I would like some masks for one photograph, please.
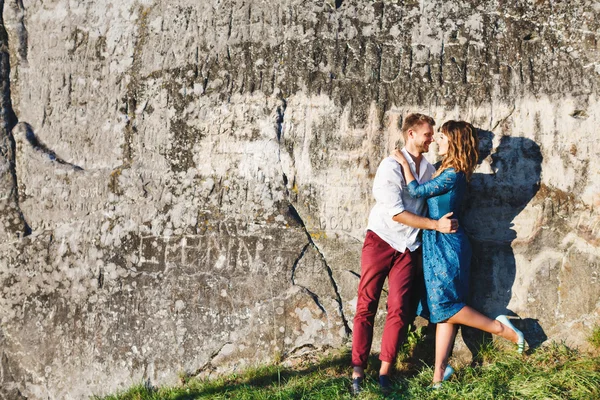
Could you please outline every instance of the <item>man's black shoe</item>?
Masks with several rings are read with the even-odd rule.
[[[386,395],[390,393],[391,391],[391,383],[389,377],[386,375],[380,375],[379,378],[379,383],[382,394]]]
[[[364,378],[362,377],[352,378],[352,387],[351,391],[354,396],[356,396],[360,394],[362,390],[361,385]]]

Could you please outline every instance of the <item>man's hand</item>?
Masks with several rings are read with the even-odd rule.
[[[444,233],[455,233],[457,230],[459,225],[457,219],[450,219],[454,212],[449,212],[440,219],[436,221],[436,226],[435,230]]]

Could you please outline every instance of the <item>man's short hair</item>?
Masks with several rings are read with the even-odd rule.
[[[435,126],[435,122],[433,118],[429,116],[423,114],[417,113],[411,113],[404,118],[401,130],[405,142],[407,141],[408,131],[413,128],[424,123],[427,123],[432,126]]]

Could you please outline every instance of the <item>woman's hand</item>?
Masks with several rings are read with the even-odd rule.
[[[402,169],[403,176],[407,184],[415,180],[415,178],[410,168],[409,163],[407,159],[401,151],[397,149],[390,155],[392,157],[401,165]]]
[[[398,163],[404,167],[408,168],[409,166],[409,164],[407,160],[401,151],[397,149],[395,149],[395,150],[390,156],[394,158]]]

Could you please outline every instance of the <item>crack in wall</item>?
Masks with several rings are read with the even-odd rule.
[[[138,30],[137,41],[134,46],[132,58],[132,65],[130,71],[130,80],[127,85],[125,97],[122,100],[124,104],[120,110],[125,116],[126,120],[126,124],[124,130],[124,139],[122,147],[122,164],[115,168],[111,176],[111,182],[110,186],[114,193],[119,193],[118,182],[118,178],[123,169],[127,169],[131,166],[134,157],[133,142],[134,138],[137,133],[136,118],[137,101],[140,83],[141,55],[144,46],[147,40],[148,31],[147,22],[150,10],[140,6],[139,11],[140,17],[138,25]]]
[[[281,98],[280,100],[281,104],[277,106],[276,111],[276,120],[277,138],[280,145],[281,138],[283,131],[283,124],[285,113],[285,111],[287,107],[287,103],[285,99]],[[280,154],[279,152],[279,161],[281,161]],[[287,181],[287,178],[284,180]],[[285,173],[284,176],[285,177]]]
[[[292,266],[291,276],[291,280],[293,285],[301,287],[305,291],[312,297],[315,303],[323,313],[327,315],[327,312],[323,305],[320,302],[318,295],[310,290],[306,287],[295,282],[295,273],[298,265],[311,245],[310,241],[302,249],[300,254]]]
[[[439,58],[439,69],[438,82],[440,86],[442,86],[444,82],[443,74],[444,72],[444,55],[445,47],[444,36],[442,35],[441,45],[440,49]]]
[[[25,122],[19,122],[13,130],[14,131],[20,131],[24,132],[24,137],[34,150],[42,154],[46,157],[51,161],[67,166],[69,166],[76,170],[81,171],[84,169],[79,166],[66,161],[60,157],[52,150],[45,145],[35,134],[30,124]]]
[[[22,0],[16,0],[11,4],[17,18],[16,32],[17,36],[18,44],[18,55],[21,62],[27,63],[28,51],[28,32],[26,28],[25,21],[25,8]]]
[[[133,162],[133,150],[132,146],[133,134],[137,133],[137,129],[135,125],[136,116],[137,100],[139,92],[140,78],[140,73],[142,66],[141,54],[146,43],[148,34],[148,29],[147,24],[150,10],[140,7],[139,11],[140,15],[140,21],[138,25],[139,30],[138,35],[138,39],[134,47],[132,58],[132,66],[130,72],[131,79],[127,86],[126,103],[126,112],[128,119],[126,128],[127,138],[124,150],[124,162],[129,163]]]
[[[288,357],[292,357],[297,353],[301,351],[306,349],[313,350],[317,350],[317,347],[310,343],[306,343],[299,346],[295,347],[285,355]],[[321,349],[326,348],[330,348],[329,346],[325,346],[320,348]]]
[[[343,322],[346,334],[350,335],[352,331],[349,327],[349,325],[344,313],[343,308],[343,304],[339,290],[338,286],[333,276],[333,272],[326,259],[324,255],[315,243],[306,226],[297,211],[293,204],[290,201],[289,206],[290,215],[291,213],[296,220],[302,227],[309,241],[309,245],[310,245],[316,250],[320,257],[324,265],[328,275],[336,297],[335,300],[338,304],[338,308]]]
[[[0,400],[26,400],[26,398],[21,391],[22,386],[16,376],[17,374],[12,370],[10,361],[7,352],[2,350],[2,346],[0,349]],[[0,327],[0,346],[5,343],[3,343],[5,339],[4,333]]]
[[[16,169],[16,145],[12,131],[19,121],[14,111],[11,98],[9,40],[4,21],[4,0],[0,0],[0,159],[4,158],[5,164],[0,172],[0,185],[4,186],[8,193],[1,196],[0,200],[2,212],[0,215],[1,221],[0,231],[4,231],[11,235],[26,236],[32,231],[26,221],[19,205],[18,180]]]
[[[225,346],[233,344],[230,342],[226,342],[220,346],[218,350],[214,352],[209,356],[208,361],[194,371],[185,375],[188,377],[195,377],[206,371],[210,369],[215,369],[212,365],[213,360],[218,356],[225,347]]]
[[[513,106],[509,113],[504,117],[498,120],[494,126],[492,127],[491,127],[490,131],[495,131],[495,130],[499,125],[503,123],[511,117],[514,112],[516,108],[516,105],[513,105]]]
[[[352,333],[343,309],[343,303],[338,286],[333,276],[333,272],[324,255],[314,241],[303,220],[290,199],[290,194],[287,186],[288,178],[284,172],[281,160],[281,142],[284,132],[284,127],[285,111],[287,107],[287,102],[282,96],[279,100],[280,103],[273,112],[275,116],[274,121],[278,144],[278,156],[279,166],[283,182],[285,183],[284,188],[285,198],[288,204],[288,210],[291,215],[298,223],[302,228],[308,239],[308,243],[303,249],[292,267],[292,283],[294,283],[294,276],[297,265],[306,252],[309,246],[312,246],[317,252],[327,272],[331,284],[335,294],[335,300],[338,305],[338,309],[347,335]],[[303,287],[313,298],[318,307],[325,312],[324,308],[321,304],[317,295]]]

